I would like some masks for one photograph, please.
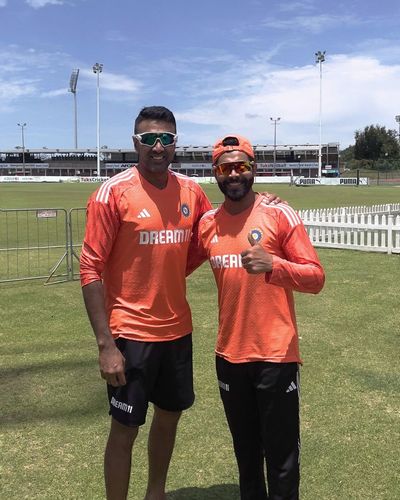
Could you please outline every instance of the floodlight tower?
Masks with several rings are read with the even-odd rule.
[[[279,117],[275,118],[270,117],[270,119],[273,123],[274,127],[274,143],[273,162],[273,174],[275,177],[276,159],[276,129],[278,122],[282,119]]]
[[[396,122],[397,122],[399,127],[398,138],[399,144],[400,142],[400,115],[396,115],[395,118]]]
[[[103,64],[99,63],[95,63],[93,66],[93,71],[97,76],[97,176],[100,177],[100,93],[99,76],[103,69]]]
[[[79,69],[74,69],[72,72],[70,79],[70,86],[69,91],[73,94],[74,98],[74,144],[76,150],[78,148],[77,129],[77,107],[76,92],[77,84],[79,73]]]
[[[322,63],[325,62],[325,55],[326,51],[319,51],[315,53],[316,60],[314,61],[319,64],[320,80],[319,104],[319,147],[318,168],[318,177],[321,177],[322,173]]]
[[[21,127],[22,148],[23,162],[23,176],[25,176],[25,147],[24,132],[24,128],[25,128],[27,124],[25,123],[19,123],[17,124],[20,128]]]

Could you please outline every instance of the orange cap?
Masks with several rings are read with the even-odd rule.
[[[242,136],[234,134],[231,135],[228,135],[218,140],[215,144],[213,148],[212,159],[213,164],[215,164],[219,157],[223,154],[227,152],[234,151],[240,151],[246,153],[253,161],[255,156],[253,148],[249,140]]]

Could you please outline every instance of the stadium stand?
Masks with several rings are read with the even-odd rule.
[[[0,152],[0,175],[57,176],[96,176],[96,149],[27,149],[17,148]],[[319,145],[280,145],[276,147],[276,160],[274,165],[274,147],[270,145],[254,145],[259,176],[284,175],[290,175],[310,177],[317,177],[318,171],[318,155]],[[189,176],[204,177],[212,176],[211,152],[212,146],[177,146],[172,169]],[[131,149],[117,149],[101,148],[100,161],[101,176],[112,176],[132,166],[137,160],[136,152]],[[329,143],[322,145],[322,176],[335,177],[339,175],[339,143]]]

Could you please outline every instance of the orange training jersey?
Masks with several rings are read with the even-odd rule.
[[[106,306],[111,331],[114,337],[122,337],[143,341],[159,341],[172,340],[190,333],[192,329],[191,313],[186,298],[185,271],[189,244],[193,229],[201,217],[211,206],[202,189],[188,177],[169,171],[167,187],[160,190],[144,179],[135,167],[115,176],[105,183],[90,197],[87,207],[87,222],[81,257],[81,285],[85,286],[94,281],[103,280]]]
[[[199,224],[197,235],[197,252],[193,251],[189,257],[188,274],[206,257],[209,259],[218,288],[219,312],[219,328],[216,351],[218,355],[233,363],[258,361],[281,362],[301,362],[299,353],[297,329],[293,296],[293,290],[302,292],[317,293],[322,289],[324,282],[324,273],[316,253],[311,244],[301,220],[296,212],[286,204],[267,205],[263,196],[259,195],[254,204],[248,209],[236,215],[229,215],[223,206],[204,215]],[[258,243],[269,253],[273,255],[273,271],[265,274],[249,274],[242,266],[240,253],[249,248],[248,235],[249,231]]]

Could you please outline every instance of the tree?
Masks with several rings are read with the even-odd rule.
[[[351,145],[346,148],[342,150],[341,149],[340,156],[342,162],[347,162],[354,159],[354,145]]]
[[[391,129],[387,130],[386,127],[377,125],[371,125],[365,127],[363,131],[356,131],[355,134],[354,159],[359,160],[390,160],[399,158],[400,154],[400,150],[396,131]]]

